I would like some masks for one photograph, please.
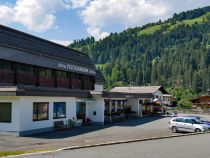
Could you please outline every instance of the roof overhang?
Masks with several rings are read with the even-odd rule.
[[[46,88],[28,87],[21,87],[23,88],[18,87],[10,88],[4,87],[0,87],[0,96],[40,96],[57,97],[73,97],[86,98],[90,98],[91,96],[90,91],[88,90],[65,89],[53,88]]]
[[[115,92],[104,92],[103,95],[103,97],[110,98],[125,98],[129,99],[134,98],[153,98],[153,94],[151,93],[129,93]]]

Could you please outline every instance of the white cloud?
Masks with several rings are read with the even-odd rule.
[[[58,5],[59,1],[52,1],[52,3],[49,3],[49,1],[43,0],[29,0],[31,1],[25,0],[17,0],[15,7],[13,9],[15,13],[13,20],[15,22],[20,23],[24,25],[30,30],[37,31],[35,32],[40,32],[45,31],[53,26],[55,18],[56,17],[52,14],[54,9],[56,9],[57,5]]]
[[[129,27],[142,25],[146,21],[148,21],[152,19],[158,19],[166,15],[168,11],[168,5],[159,1],[154,2],[150,0],[120,0],[122,1],[116,0],[95,0],[90,2],[88,6],[83,10],[82,9],[81,15],[85,24],[87,24],[89,28],[87,30],[89,34],[93,36],[98,38],[101,37],[101,38],[106,37],[107,33],[101,33],[101,29],[115,24],[119,24],[124,26],[125,27]]]
[[[79,8],[86,7],[89,3],[91,0],[69,0],[72,2],[70,2],[73,8]]]
[[[52,1],[46,0],[17,0],[15,5],[13,6],[0,5],[0,22],[12,23],[13,22],[22,24],[25,26],[30,30],[32,30],[38,32],[42,32],[47,30],[51,28],[55,22],[56,17],[55,17],[54,13],[64,8],[69,4],[63,0],[50,0]]]
[[[87,32],[97,40],[102,39],[108,36],[109,36],[110,33],[106,32],[101,32],[101,29],[96,27],[91,28],[91,27],[87,29]]]
[[[14,11],[10,8],[7,6],[0,6],[0,22],[3,24],[9,24],[11,21],[11,17],[15,16],[14,15]]]
[[[65,40],[61,40],[51,39],[53,40],[49,40],[51,41],[58,44],[65,46],[67,46],[72,43],[74,42],[72,41]]]

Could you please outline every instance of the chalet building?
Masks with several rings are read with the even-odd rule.
[[[206,105],[210,110],[210,95],[205,95],[207,96],[201,96],[196,98],[192,100],[191,99],[191,103],[192,103],[194,107],[206,108]]]
[[[126,107],[130,107],[132,112],[132,115],[134,115],[137,117],[143,117],[144,115],[148,115],[155,107],[153,106],[155,101],[160,101],[162,102],[163,95],[167,95],[168,94],[166,90],[161,86],[143,86],[141,87],[116,87],[112,89],[106,94],[104,94],[105,102],[105,120],[109,120],[107,122],[116,116],[117,117],[119,116],[119,112],[120,114]],[[161,108],[161,105],[157,107]]]
[[[69,119],[83,120],[87,118],[91,120],[93,124],[103,125],[104,119],[104,102],[102,96],[103,86],[105,81],[100,72],[96,70],[94,65],[88,55],[77,51],[54,43],[10,28],[0,25],[0,132],[5,134],[26,135],[52,130],[56,122],[61,121],[65,124],[68,124]]]

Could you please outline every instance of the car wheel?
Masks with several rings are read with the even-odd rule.
[[[194,132],[197,133],[201,132],[202,131],[198,128],[196,128]]]
[[[175,133],[179,132],[178,131],[178,128],[174,126],[172,128],[172,132]]]

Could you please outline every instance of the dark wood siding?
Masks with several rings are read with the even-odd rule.
[[[0,85],[28,85],[42,87],[66,88],[75,89],[93,90],[94,86],[95,78],[92,76],[70,72],[52,69],[51,69],[24,64],[11,62],[0,60]]]

